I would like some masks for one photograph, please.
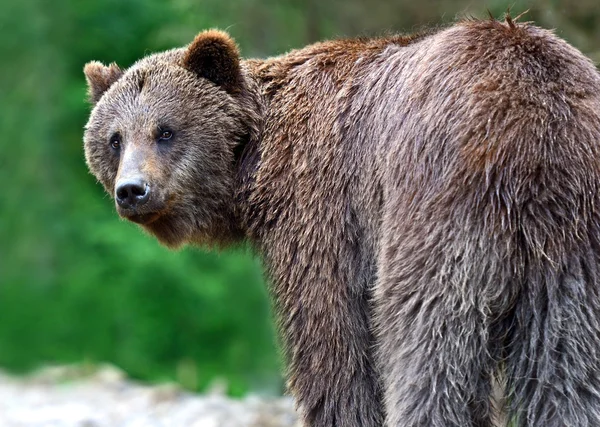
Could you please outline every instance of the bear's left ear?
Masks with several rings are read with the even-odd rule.
[[[207,79],[231,94],[239,93],[243,86],[243,81],[240,66],[240,55],[237,46],[231,37],[227,33],[217,30],[208,30],[198,34],[194,40],[188,47],[183,60],[183,66],[200,77]]]
[[[88,97],[91,104],[94,105],[99,101],[102,96],[110,87],[115,82],[123,75],[123,71],[114,63],[106,66],[97,61],[91,61],[85,65],[84,72],[88,85]]]

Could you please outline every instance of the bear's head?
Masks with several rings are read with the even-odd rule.
[[[86,126],[84,140],[86,161],[91,171],[114,199],[119,216],[139,224],[166,245],[173,247],[186,243],[223,243],[236,238],[240,232],[235,220],[234,187],[237,152],[257,126],[253,124],[247,94],[248,90],[237,47],[228,35],[220,31],[211,30],[199,34],[189,46],[146,57],[124,71],[114,64],[106,66],[98,62],[90,62],[84,68],[93,110]]]

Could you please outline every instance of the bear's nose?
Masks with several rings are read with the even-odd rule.
[[[141,179],[126,179],[118,182],[115,193],[117,204],[123,208],[134,208],[142,205],[148,201],[150,194],[150,188],[148,184]]]

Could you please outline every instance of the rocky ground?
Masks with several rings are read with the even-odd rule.
[[[25,378],[16,378],[0,372],[0,427],[11,427],[179,427],[299,427],[291,398],[268,399],[252,396],[239,400],[230,399],[217,392],[201,396],[188,393],[173,385],[150,386],[138,384],[127,379],[122,372],[112,367],[103,367],[91,373],[81,374],[81,368],[60,367],[46,369]]]

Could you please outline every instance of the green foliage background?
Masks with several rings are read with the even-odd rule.
[[[0,100],[0,366],[20,372],[48,363],[111,362],[126,370],[133,377],[150,381],[177,380],[189,388],[201,390],[216,378],[225,378],[231,394],[240,395],[251,389],[271,393],[281,391],[280,370],[266,290],[262,281],[259,262],[243,247],[219,254],[194,248],[170,253],[131,224],[118,220],[110,199],[87,171],[82,152],[82,132],[89,110],[86,100],[82,65],[93,59],[127,66],[147,53],[187,44],[200,29],[215,27],[226,29],[237,39],[245,56],[266,56],[283,52],[323,38],[377,34],[392,31],[410,32],[428,25],[438,25],[466,16],[486,17],[488,8],[498,18],[511,5],[513,15],[531,8],[525,18],[552,29],[596,60],[600,60],[600,8],[596,0],[487,1],[392,0],[286,0],[98,0],[93,2],[70,0],[4,0],[0,17]]]

